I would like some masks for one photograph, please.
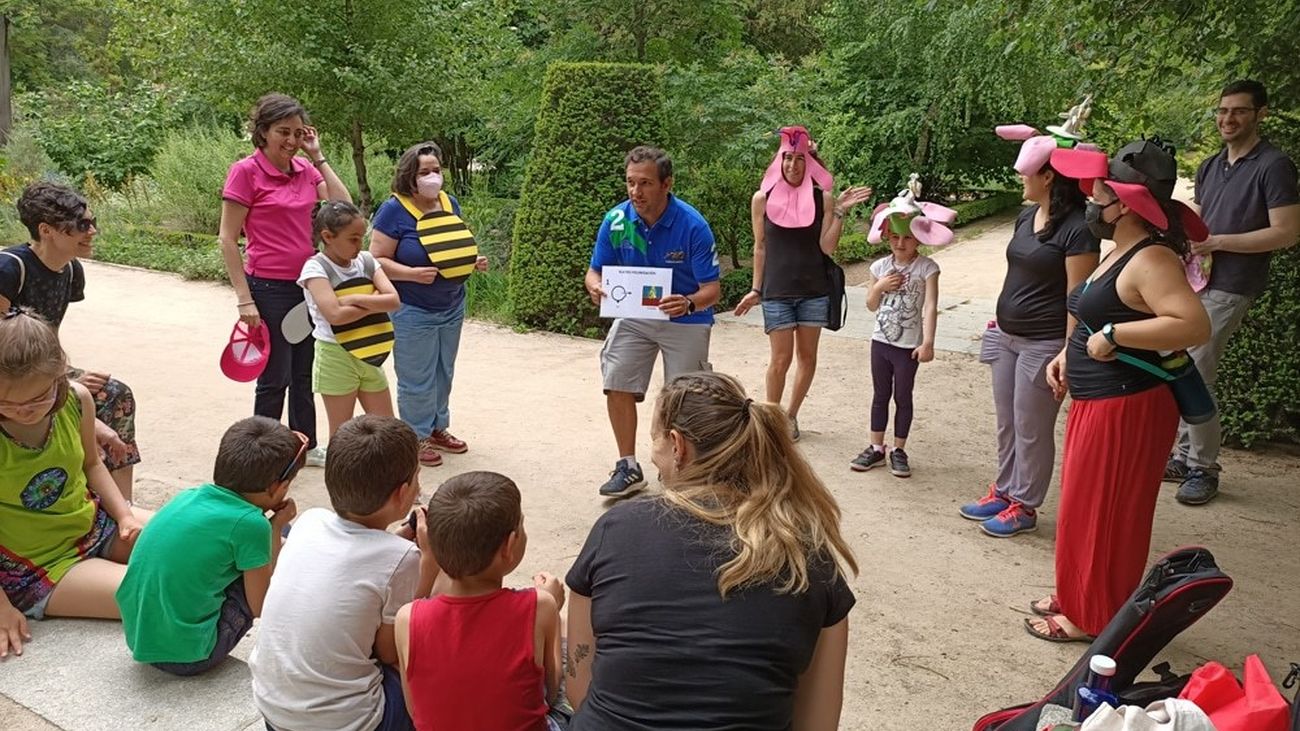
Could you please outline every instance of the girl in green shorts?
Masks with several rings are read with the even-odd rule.
[[[149,512],[133,511],[102,462],[95,436],[95,404],[87,388],[67,379],[67,360],[54,330],[38,317],[13,309],[0,315],[0,589],[0,657],[22,653],[24,642],[30,638],[27,621],[52,616],[117,619],[121,616],[114,596],[124,574],[128,557]]]
[[[400,306],[397,292],[372,255],[362,249],[367,221],[353,204],[342,201],[325,201],[319,205],[313,217],[314,239],[320,251],[305,263],[297,283],[304,288],[307,306],[314,325],[315,351],[312,378],[313,391],[323,398],[331,438],[341,424],[351,418],[358,399],[365,413],[392,416],[393,410],[387,378],[381,367],[394,347],[393,327],[388,314]]]

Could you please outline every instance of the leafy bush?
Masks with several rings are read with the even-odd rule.
[[[738,169],[719,162],[707,163],[698,170],[689,170],[689,183],[681,192],[682,198],[697,208],[709,223],[714,235],[718,251],[728,253],[733,267],[739,267],[741,258],[750,258],[754,249],[749,201],[759,182],[759,176],[753,169]]]
[[[473,232],[482,254],[489,257],[492,267],[503,272],[508,271],[511,249],[511,242],[510,238],[519,201],[512,198],[497,198],[475,192],[465,199],[460,201],[462,210],[467,224]]]
[[[220,220],[222,187],[231,164],[251,152],[251,143],[233,131],[215,128],[192,127],[171,132],[162,141],[149,172],[156,184],[162,224],[181,229],[216,234]]]
[[[1300,249],[1294,248],[1274,253],[1267,290],[1256,299],[1239,329],[1230,339],[1218,372],[1215,395],[1221,413],[1225,439],[1248,448],[1261,441],[1300,441],[1300,351]],[[1300,114],[1282,112],[1274,114],[1267,132],[1272,142],[1288,152],[1293,160],[1300,159]]]
[[[721,277],[720,282],[721,295],[718,303],[715,307],[715,312],[723,312],[733,309],[746,294],[751,291],[753,271],[751,267],[745,267],[727,272]]]
[[[466,280],[467,315],[472,318],[504,324],[510,322],[509,303],[509,277],[503,269],[491,269],[487,272],[476,272]]]
[[[174,100],[168,98],[165,90],[143,82],[131,88],[115,90],[101,84],[73,80],[57,90],[51,89],[22,95],[16,103],[33,126],[40,145],[61,171],[85,187],[88,179],[110,189],[117,189],[133,177],[146,173],[167,128],[176,121]]]
[[[627,151],[638,144],[654,144],[663,139],[662,92],[660,78],[653,67],[629,64],[555,63],[547,71],[533,145],[533,155],[527,167],[514,229],[509,295],[511,311],[520,324],[573,334],[596,335],[605,328],[582,285],[595,233],[605,212],[625,195],[623,160]]]
[[[847,230],[842,234],[839,245],[833,255],[834,259],[841,264],[872,260],[890,251],[889,243],[869,244],[865,230],[868,225],[869,221],[859,226],[854,226],[854,230]]]

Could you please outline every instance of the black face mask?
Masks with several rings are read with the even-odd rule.
[[[1088,200],[1085,209],[1085,220],[1091,233],[1101,239],[1113,240],[1117,222],[1106,222],[1103,218],[1104,209],[1121,202],[1117,199],[1103,205]]]

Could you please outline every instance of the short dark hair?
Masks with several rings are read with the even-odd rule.
[[[442,153],[438,144],[432,141],[425,141],[412,146],[405,151],[399,158],[395,168],[393,183],[391,187],[393,192],[405,196],[412,196],[416,190],[416,180],[419,169],[419,157],[426,155],[431,155],[438,158],[440,165],[442,161]]]
[[[267,491],[280,477],[289,463],[301,451],[302,441],[291,430],[278,421],[263,416],[254,416],[237,421],[227,429],[221,440],[213,470],[213,481],[216,485],[241,493],[257,493]],[[305,461],[300,458],[289,472],[288,478],[292,479]]]
[[[397,418],[369,414],[353,418],[341,425],[330,441],[325,468],[325,483],[333,509],[340,515],[368,516],[378,511],[396,489],[412,480],[419,468],[418,455],[419,451],[418,440],[412,428]]]
[[[355,205],[348,201],[330,200],[325,200],[318,203],[312,217],[313,225],[313,241],[318,246],[323,245],[322,231],[329,230],[332,234],[336,234],[342,229],[352,223],[355,219],[362,218],[362,213]]]
[[[442,571],[454,580],[475,575],[487,569],[496,553],[512,531],[518,530],[522,514],[520,492],[514,482],[504,475],[487,471],[474,471],[452,477],[441,485],[429,501],[427,519],[430,545]]]
[[[628,152],[625,158],[625,168],[632,164],[650,161],[656,164],[660,183],[673,176],[672,162],[667,152],[657,147],[643,145],[634,148]]]
[[[1258,81],[1250,79],[1242,79],[1228,83],[1221,92],[1220,98],[1231,95],[1242,94],[1251,94],[1253,105],[1257,108],[1268,106],[1268,95],[1265,85]]]
[[[282,120],[297,116],[305,124],[311,124],[305,108],[298,100],[283,94],[271,93],[260,97],[251,110],[249,118],[249,129],[253,143],[259,149],[264,148],[267,143],[265,135],[272,125]]]
[[[39,181],[29,185],[22,191],[16,205],[20,221],[27,229],[33,241],[39,240],[39,225],[43,223],[66,229],[71,224],[82,218],[88,207],[88,202],[79,192],[67,186],[47,181]]]

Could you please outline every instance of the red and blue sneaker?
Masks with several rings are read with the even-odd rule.
[[[996,483],[990,483],[988,494],[976,501],[962,505],[959,511],[962,517],[970,520],[983,521],[995,517],[1010,506],[1010,501],[998,494]]]
[[[1037,519],[1036,510],[1030,509],[1018,502],[1011,502],[1009,506],[994,517],[984,521],[979,525],[982,531],[991,536],[1001,538],[1008,538],[1021,533],[1034,531],[1037,527]]]

